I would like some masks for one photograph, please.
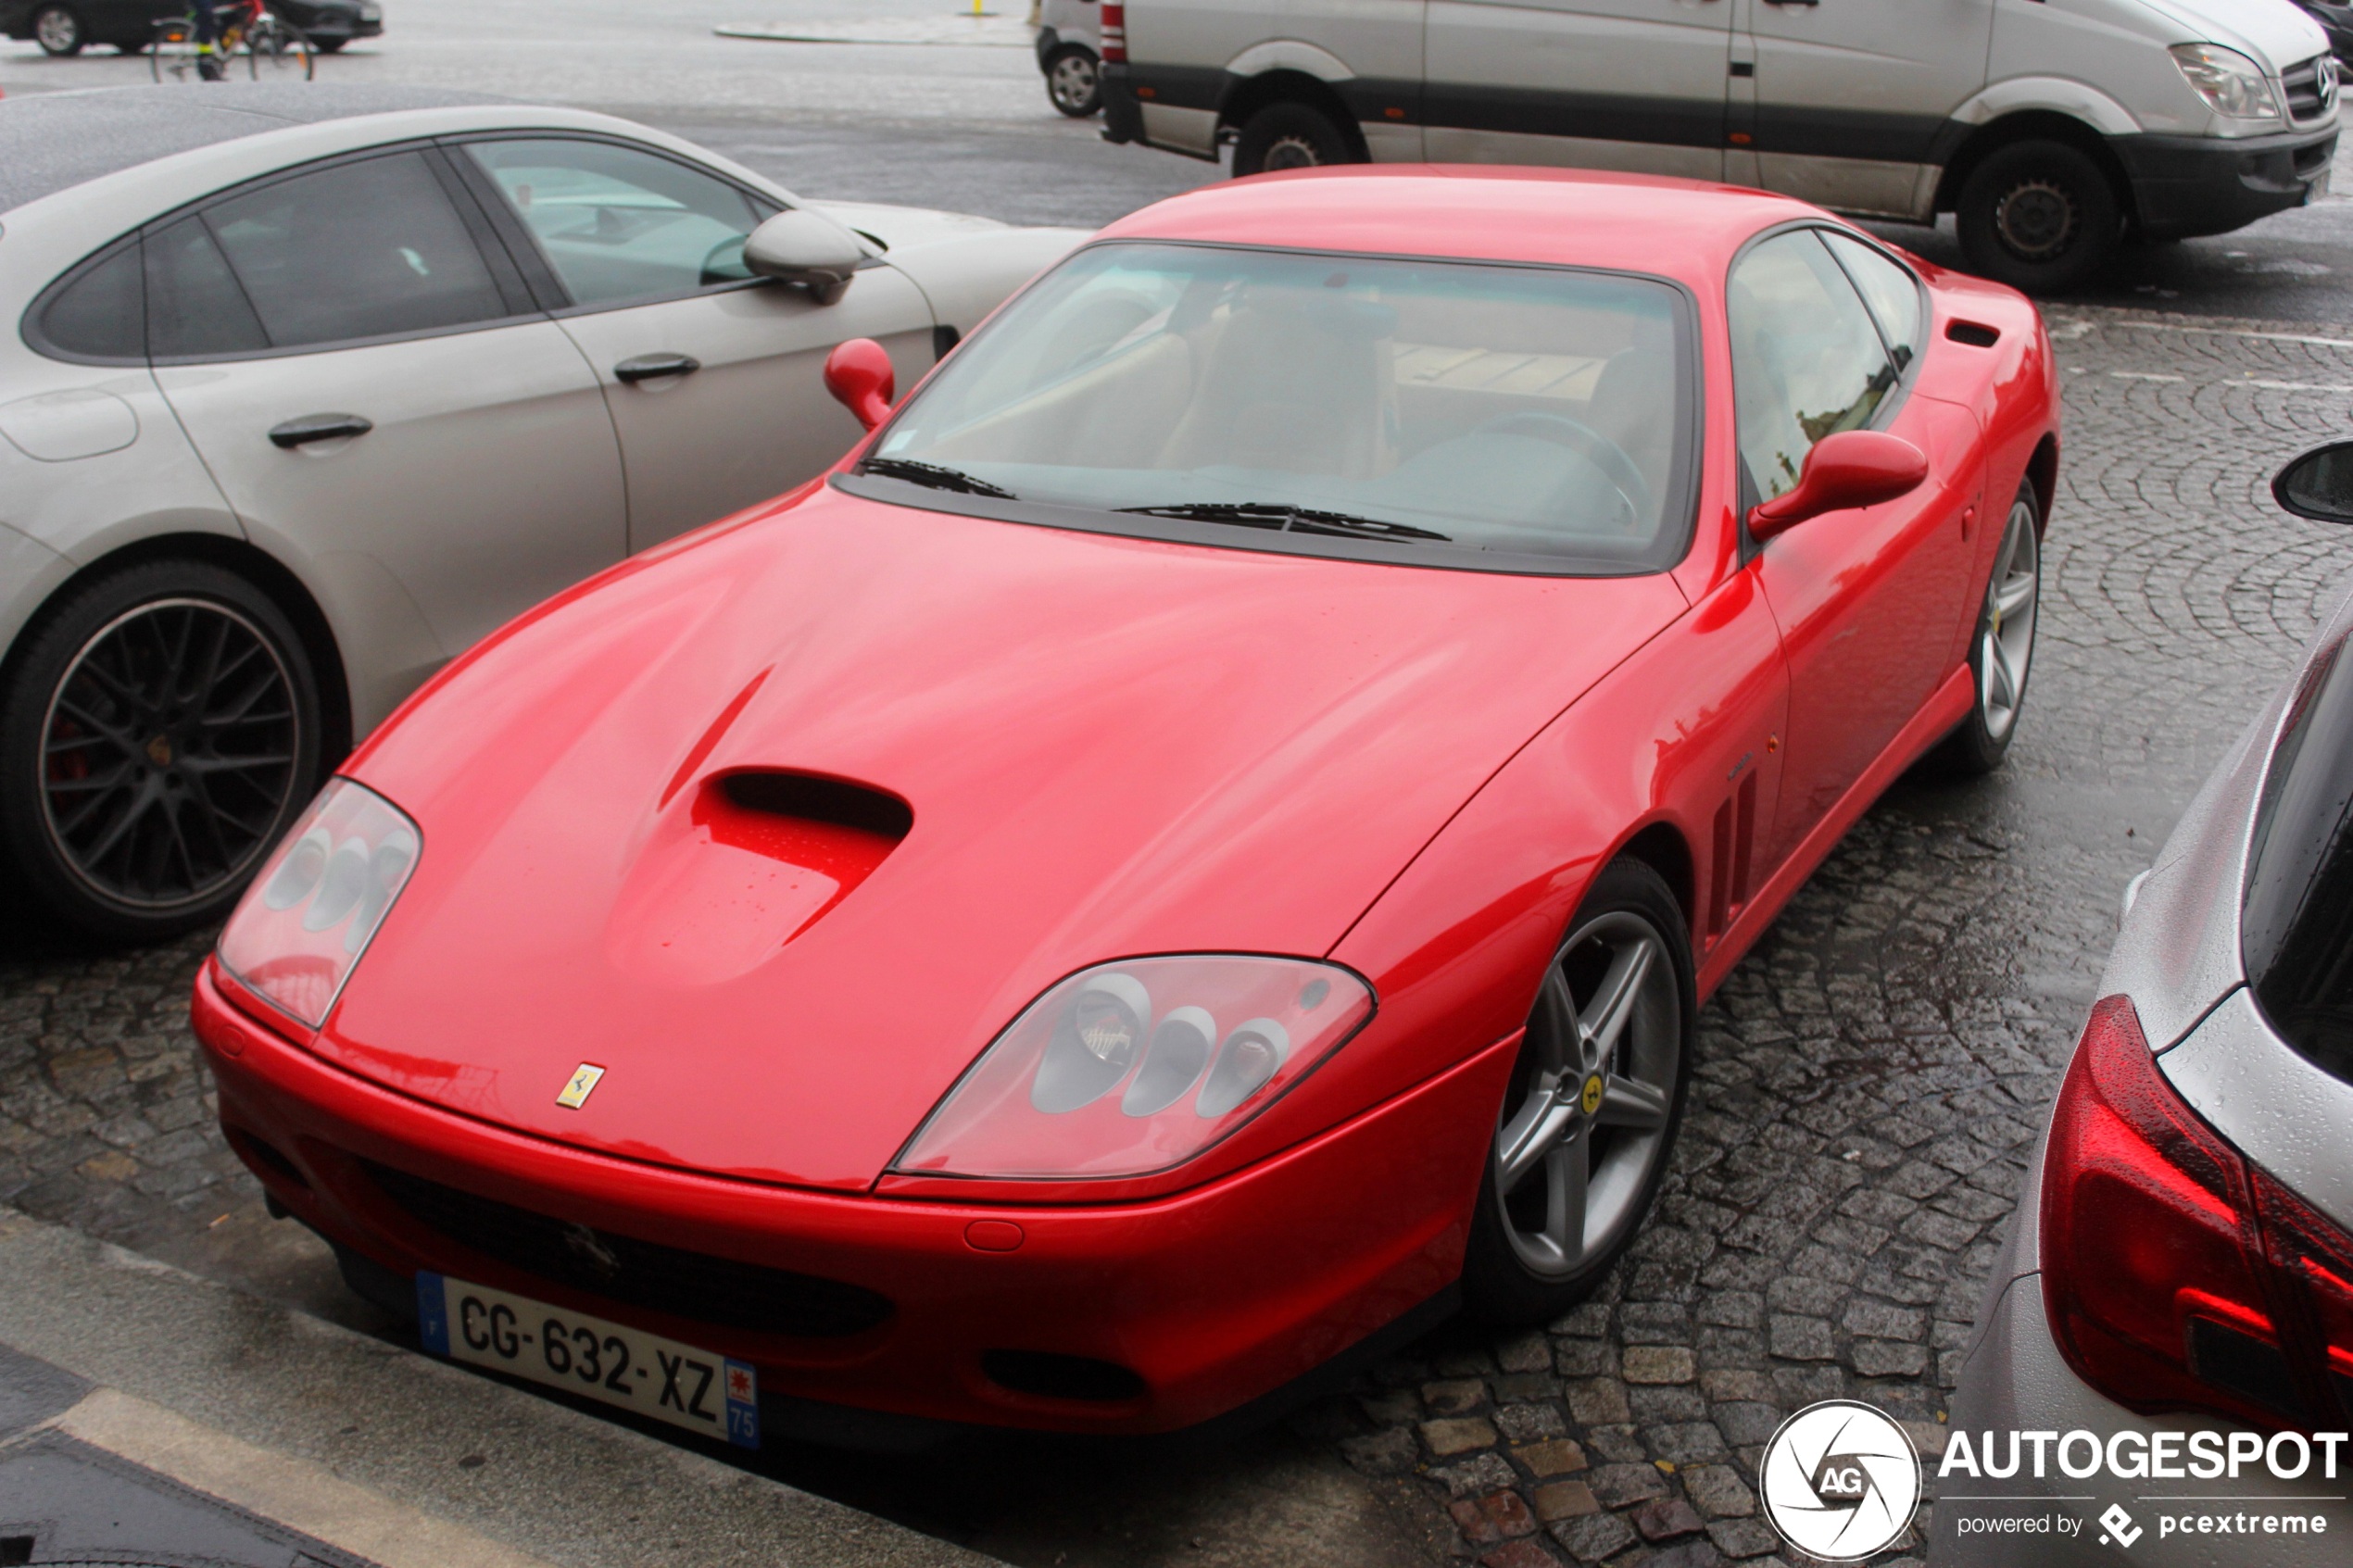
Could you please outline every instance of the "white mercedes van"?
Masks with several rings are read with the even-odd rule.
[[[1972,267],[2032,292],[2064,289],[2097,269],[2124,232],[2163,239],[2221,232],[2311,199],[2324,188],[2337,132],[2336,68],[2321,28],[2287,0],[1101,0],[1105,137],[1214,159],[1230,141],[1236,174],[1348,161],[1513,162],[1638,170],[1730,182],[1793,194],[1849,215],[1926,223],[1951,210]]]

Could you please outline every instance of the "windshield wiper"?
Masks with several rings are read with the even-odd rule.
[[[924,462],[886,457],[870,458],[860,465],[860,471],[937,489],[1002,499],[1017,499],[1013,492],[953,468]]]
[[[1414,526],[1344,513],[1302,508],[1286,503],[1202,503],[1115,508],[1123,512],[1191,521],[1230,523],[1284,531],[1344,536],[1443,542],[1451,542],[1451,535]]]

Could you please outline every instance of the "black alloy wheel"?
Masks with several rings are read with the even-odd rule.
[[[2056,142],[2026,141],[1999,148],[1980,163],[1964,182],[1957,207],[1957,236],[1971,270],[2036,295],[2063,292],[2087,281],[2108,263],[2121,239],[2123,207],[2118,193],[2101,166],[2080,148]]]
[[[1621,857],[1595,877],[1542,981],[1504,1099],[1472,1220],[1462,1277],[1466,1307],[1482,1321],[1508,1324],[1545,1321],[1580,1301],[1599,1284],[1637,1235],[1664,1177],[1682,1116],[1695,1035],[1695,976],[1685,913],[1658,872],[1640,860]]]
[[[75,10],[65,5],[45,5],[33,14],[31,29],[33,38],[43,51],[53,56],[69,56],[79,54],[89,41],[83,23]]]
[[[58,919],[88,935],[116,940],[157,940],[222,915],[318,784],[321,707],[300,638],[276,604],[248,582],[208,563],[166,561],[134,567],[85,586],[55,606],[19,646],[0,696],[0,847],[21,882]]]
[[[1320,111],[1298,102],[1280,102],[1255,111],[1241,128],[1232,160],[1235,178],[1287,169],[1330,166],[1361,161],[1343,132]]]

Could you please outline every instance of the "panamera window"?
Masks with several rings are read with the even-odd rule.
[[[886,433],[862,473],[961,495],[1085,510],[1093,527],[1173,520],[1218,543],[1325,541],[1338,554],[1369,542],[1383,558],[1566,572],[1656,570],[1680,558],[1692,521],[1681,458],[1692,444],[1688,317],[1680,293],[1657,281],[1562,270],[1138,243],[1085,249],[1021,297],[940,370]]]

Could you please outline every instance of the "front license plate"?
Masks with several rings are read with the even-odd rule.
[[[416,1275],[421,1337],[427,1350],[577,1393],[749,1449],[760,1447],[756,1370],[746,1363],[628,1326],[440,1274],[422,1271]]]

